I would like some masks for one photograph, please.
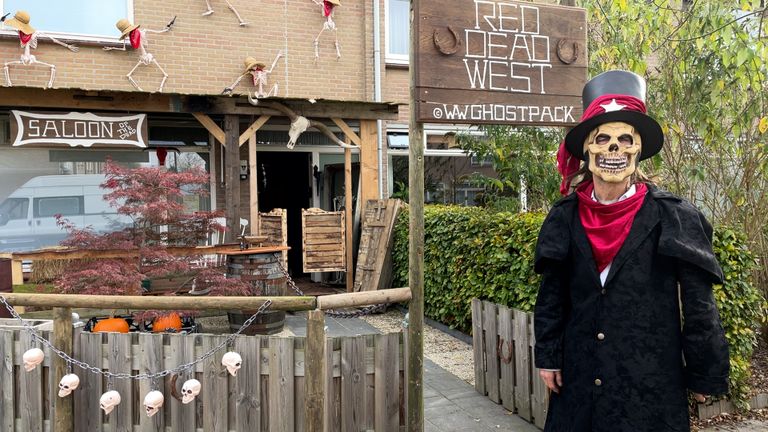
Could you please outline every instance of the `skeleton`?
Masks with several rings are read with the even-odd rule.
[[[228,7],[236,16],[239,22],[239,26],[245,26],[250,23],[244,21],[241,16],[231,3],[227,0],[225,0]],[[207,8],[207,10],[201,15],[208,16],[214,13],[214,11],[212,7],[209,0],[205,0]]]
[[[259,99],[273,96],[277,96],[279,87],[276,82],[266,94],[263,87],[267,86],[268,77],[272,72],[278,61],[282,56],[282,51],[279,51],[269,69],[265,69],[265,64],[257,61],[252,57],[245,58],[245,71],[237,79],[234,83],[224,89],[222,94],[231,94],[234,89],[240,82],[244,78],[249,74],[252,75],[252,79],[255,90],[253,96],[249,93],[248,97],[252,104],[256,105]]]
[[[32,66],[38,64],[50,68],[50,77],[46,88],[52,88],[55,79],[56,71],[56,66],[48,63],[37,60],[36,56],[30,53],[32,49],[36,49],[40,38],[45,37],[57,44],[65,47],[73,52],[79,52],[79,47],[67,44],[41,32],[35,30],[29,26],[30,17],[28,13],[24,11],[18,11],[15,15],[13,19],[6,21],[7,14],[0,19],[7,26],[12,27],[18,31],[20,46],[25,50],[18,61],[12,61],[4,63],[4,72],[6,83],[9,87],[13,85],[10,76],[10,65]],[[26,33],[29,29],[32,33]]]
[[[164,401],[164,396],[160,391],[155,390],[148,392],[144,399],[143,404],[145,408],[147,416],[150,417],[154,416],[160,409],[163,405]]]
[[[37,348],[33,348],[28,350],[24,353],[22,358],[26,372],[32,371],[35,367],[43,362],[44,357],[44,353],[41,349]]]
[[[322,28],[314,40],[315,60],[319,59],[319,39],[325,30],[333,31],[335,40],[334,43],[336,49],[337,59],[341,57],[340,48],[336,23],[334,22],[333,17],[334,8],[341,5],[339,0],[312,0],[313,2],[321,7],[322,13],[325,20]]]
[[[62,377],[59,384],[59,389],[58,396],[63,397],[68,396],[74,390],[78,388],[80,381],[78,376],[74,374],[67,374]]]
[[[139,66],[153,64],[162,72],[163,76],[157,92],[162,92],[165,83],[168,77],[168,75],[160,65],[152,54],[147,51],[148,44],[146,36],[150,33],[158,34],[170,31],[175,21],[176,16],[169,21],[164,29],[160,30],[145,29],[140,30],[138,25],[131,25],[127,19],[122,19],[117,22],[116,27],[122,32],[123,45],[121,48],[111,47],[104,47],[104,50],[108,51],[112,50],[127,51],[126,36],[130,37],[132,47],[139,50],[139,60],[126,76],[129,81],[137,90],[142,91],[142,89],[134,79],[132,75]]]
[[[597,126],[588,136],[584,144],[584,151],[589,153],[589,159],[588,163],[590,171],[596,176],[607,182],[621,182],[635,172],[642,146],[641,137],[634,127],[626,123],[620,122],[609,122]]]
[[[236,376],[238,371],[242,365],[242,358],[238,353],[234,352],[226,352],[222,358],[222,365],[226,367],[228,371],[232,376]]]
[[[194,379],[189,380],[185,381],[182,387],[182,403],[187,404],[193,401],[197,395],[201,392],[201,384],[198,380]]]
[[[115,407],[121,403],[121,398],[120,393],[114,390],[105,392],[100,399],[100,407],[104,412],[107,415],[111,413]]]

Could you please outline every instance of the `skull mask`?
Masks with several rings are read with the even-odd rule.
[[[103,393],[100,399],[100,407],[106,415],[110,414],[115,407],[120,404],[121,400],[120,393],[114,390]]]
[[[227,352],[222,358],[222,365],[224,365],[232,376],[236,376],[238,371],[242,365],[242,358],[238,353],[234,352]]]
[[[160,391],[154,390],[151,391],[145,396],[143,404],[145,408],[147,416],[151,417],[157,413],[163,405],[164,401],[164,396]]]
[[[44,353],[41,349],[37,348],[33,348],[26,351],[23,355],[23,361],[25,369],[28,372],[32,370],[38,365],[42,363],[44,358]]]
[[[79,386],[80,381],[78,376],[74,374],[68,374],[63,376],[59,384],[59,389],[58,396],[63,397],[67,396],[74,390]]]
[[[588,154],[588,166],[593,175],[608,183],[618,183],[623,181],[635,172],[642,145],[641,137],[634,127],[626,123],[620,122],[609,122],[600,125],[590,132],[584,144],[584,149]]]
[[[193,401],[198,394],[200,393],[201,389],[201,383],[195,379],[191,379],[186,381],[183,385],[182,390],[182,403],[187,404]]]

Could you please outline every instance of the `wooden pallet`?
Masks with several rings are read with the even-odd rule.
[[[402,201],[395,199],[385,200],[368,200],[363,215],[359,250],[354,285],[354,291],[368,291],[388,288],[391,283],[391,253],[394,228],[398,214],[402,206]]]

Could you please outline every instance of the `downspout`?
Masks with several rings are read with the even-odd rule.
[[[374,44],[374,102],[382,102],[381,87],[381,28],[380,5],[380,0],[373,0]],[[379,198],[384,198],[383,193],[384,178],[383,167],[383,123],[381,119],[377,119],[376,123],[377,137],[378,171],[378,176]]]

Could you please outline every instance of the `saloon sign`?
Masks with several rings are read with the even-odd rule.
[[[147,135],[146,114],[118,115],[71,112],[67,113],[41,113],[12,110],[11,135],[13,142],[13,146],[62,144],[72,146],[90,147],[94,145],[113,146],[127,146],[146,147]]]
[[[581,92],[587,76],[586,15],[583,9],[523,2],[482,0],[422,0],[416,13],[419,46],[416,58],[418,121],[440,123],[559,125],[577,124],[582,112]]]

